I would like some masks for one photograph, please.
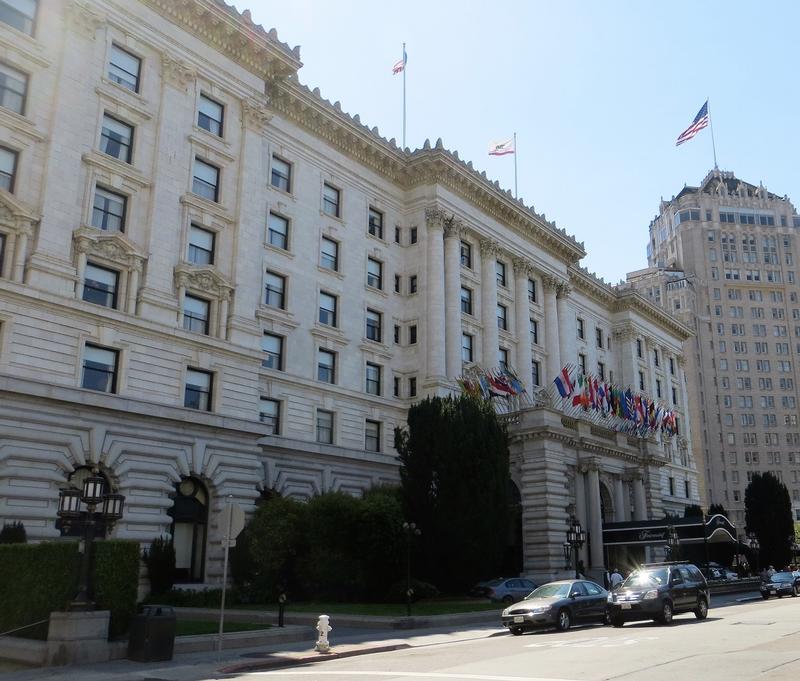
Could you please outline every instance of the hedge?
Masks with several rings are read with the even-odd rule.
[[[7,544],[0,547],[0,633],[41,620],[48,620],[50,611],[65,610],[77,591],[81,556],[78,551],[78,541],[55,541],[36,544]],[[108,540],[94,542],[93,576],[94,596],[98,608],[111,610],[110,634],[115,637],[125,632],[136,607],[139,567],[139,543],[127,541]],[[23,637],[45,639],[47,634],[47,622],[41,625],[21,631],[17,634]]]

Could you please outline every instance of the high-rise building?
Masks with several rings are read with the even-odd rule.
[[[685,342],[684,354],[686,358],[695,453],[702,453],[706,502],[720,504],[730,511],[740,533],[744,531],[744,492],[754,472],[772,472],[788,486],[796,519],[800,520],[800,426],[798,422],[800,339],[800,307],[797,268],[799,216],[788,198],[736,178],[733,173],[714,169],[696,186],[686,186],[672,199],[661,202],[659,213],[650,225],[647,252],[649,268],[628,274],[628,283],[692,327],[696,335]]]

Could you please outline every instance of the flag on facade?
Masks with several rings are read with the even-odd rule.
[[[392,68],[392,73],[396,75],[404,71],[407,61],[407,54],[404,48],[402,59],[397,61]]]
[[[507,140],[498,142],[496,140],[489,143],[488,151],[489,155],[501,156],[515,153],[514,137]]]
[[[699,131],[708,126],[709,122],[708,105],[708,101],[706,101],[699,111],[689,127],[678,136],[676,143],[676,147],[688,141],[694,137]]]
[[[561,374],[554,379],[554,383],[561,397],[564,398],[569,397],[572,393],[574,389],[573,385],[571,381],[567,367],[563,367],[561,373]]]

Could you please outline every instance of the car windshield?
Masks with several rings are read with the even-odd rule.
[[[528,599],[535,598],[566,597],[569,595],[571,584],[569,583],[550,583],[537,588],[527,596]]]
[[[668,570],[665,568],[659,568],[655,569],[643,569],[635,571],[624,581],[622,586],[626,588],[648,587],[661,585],[666,583],[668,579]]]
[[[771,581],[776,582],[790,582],[794,580],[792,573],[786,572],[775,573],[771,578]]]

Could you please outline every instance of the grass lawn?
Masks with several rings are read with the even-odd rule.
[[[327,603],[300,602],[286,604],[286,612],[302,612],[332,614],[346,614],[368,616],[377,616],[398,617],[407,616],[406,604],[345,603]],[[499,612],[503,608],[502,604],[492,603],[484,599],[430,599],[411,604],[412,616],[451,614],[480,611],[494,610]],[[255,610],[277,610],[277,604],[270,603],[261,605],[253,605],[231,606],[237,608]]]
[[[178,619],[176,627],[176,636],[182,636],[204,634],[217,634],[219,630],[219,622],[207,620],[182,620]],[[224,630],[226,633],[264,629],[269,629],[271,625],[264,623],[240,622],[236,622],[224,621]]]

